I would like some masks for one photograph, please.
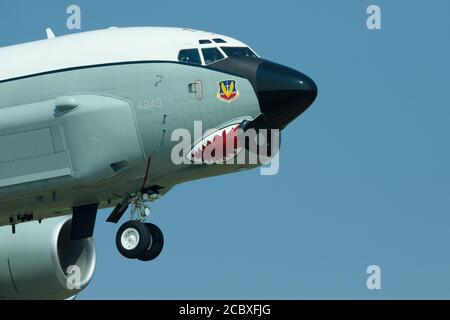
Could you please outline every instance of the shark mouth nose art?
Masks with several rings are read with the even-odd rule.
[[[210,164],[217,163],[223,163],[237,156],[244,149],[240,144],[238,138],[238,131],[240,128],[240,124],[234,124],[215,131],[205,137],[193,147],[188,155],[188,159],[193,162]]]

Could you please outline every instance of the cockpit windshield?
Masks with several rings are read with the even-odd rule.
[[[183,63],[194,64],[202,64],[200,56],[199,51],[198,49],[188,49],[184,50],[181,50],[178,57],[178,60]]]
[[[246,47],[209,47],[211,48],[189,49],[184,49],[179,52],[178,60],[183,63],[192,64],[200,64],[209,65],[221,60],[225,59],[226,57],[231,58],[236,57],[240,58],[244,57],[251,58],[259,58],[250,48]]]
[[[202,49],[202,51],[206,65],[211,64],[217,61],[221,60],[225,58],[223,54],[216,48],[204,48],[206,49]]]
[[[246,47],[221,47],[221,48],[225,53],[228,57],[242,57],[257,58],[257,56],[250,48]]]

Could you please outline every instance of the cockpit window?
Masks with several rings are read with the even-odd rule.
[[[226,41],[220,38],[217,38],[212,40],[216,43],[228,43]]]
[[[242,57],[257,58],[257,56],[252,50],[247,47],[222,47],[222,50],[226,53],[228,57]]]
[[[185,50],[181,50],[178,57],[178,60],[183,63],[194,64],[200,64],[202,63],[198,49],[187,49]]]
[[[219,60],[220,60],[224,59],[224,55],[216,48],[206,48],[202,50],[205,62],[206,65],[211,64]]]
[[[199,44],[210,44],[213,43],[209,40],[199,40]]]

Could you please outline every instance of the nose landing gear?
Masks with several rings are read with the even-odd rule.
[[[116,236],[116,245],[119,252],[125,257],[129,259],[138,259],[142,261],[151,261],[157,258],[162,251],[164,244],[164,240],[163,233],[156,225],[146,222],[150,215],[150,209],[149,204],[154,201],[160,198],[159,194],[138,193],[127,199],[128,204],[120,203],[121,209],[126,208],[130,205],[132,206],[131,213],[131,219],[120,227]]]
[[[162,251],[164,244],[164,239],[162,231],[155,225],[150,223],[146,223],[145,226],[147,229],[152,239],[151,244],[145,251],[145,252],[138,257],[139,260],[144,262],[151,261],[155,259],[159,256]]]

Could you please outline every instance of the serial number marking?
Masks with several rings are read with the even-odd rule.
[[[137,105],[137,109],[145,111],[151,111],[151,110],[163,108],[164,104],[163,105],[163,100],[160,98],[154,98],[156,99],[143,100],[138,102]]]

